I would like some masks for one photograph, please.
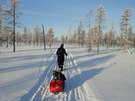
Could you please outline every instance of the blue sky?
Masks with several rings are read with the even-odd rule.
[[[72,29],[72,33],[73,32],[76,30],[79,23],[81,17],[83,20],[83,25],[84,29],[87,29],[87,22],[87,16],[86,18],[87,13],[91,10],[93,10],[93,13],[91,17],[91,26],[92,28],[95,24],[95,17],[96,11],[99,5],[102,4],[104,7],[106,14],[106,28],[104,29],[109,29],[111,25],[112,21],[114,23],[114,27],[118,35],[120,27],[120,22],[121,16],[126,8],[130,8],[133,10],[133,14],[131,18],[131,23],[133,27],[134,31],[135,29],[135,0],[21,0],[22,2],[21,8],[20,11],[24,14],[19,18],[19,22],[22,23],[22,28],[18,28],[18,30],[22,30],[23,32],[23,27],[26,26],[30,27],[31,30],[33,30],[33,28],[37,26],[41,27],[42,23],[45,27],[45,30],[52,27],[54,30],[56,36],[59,36],[63,34],[68,34],[68,30],[71,25]],[[5,5],[7,4],[7,0],[0,0],[0,4]]]

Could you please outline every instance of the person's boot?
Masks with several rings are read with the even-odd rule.
[[[63,65],[59,66],[61,67],[61,71],[63,71]]]

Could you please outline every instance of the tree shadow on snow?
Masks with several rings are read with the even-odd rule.
[[[67,93],[68,92],[75,89],[76,88],[80,86],[85,82],[90,79],[91,79],[100,73],[104,70],[106,69],[104,68],[95,68],[97,69],[93,69],[81,72],[81,73],[73,77],[66,80],[66,81],[68,84],[67,83],[68,87],[67,91],[68,89]]]
[[[48,55],[47,54],[43,55],[43,54],[38,55],[40,54],[34,55],[36,54],[32,55],[34,54],[30,55],[28,55],[16,56],[4,57],[3,56],[1,61],[0,59],[0,63],[14,62],[16,61],[19,62],[17,61],[29,60],[41,58],[44,56],[44,57],[48,57]]]
[[[110,50],[107,54],[107,52],[103,50],[99,52],[101,53],[97,54],[97,53],[94,49],[93,51],[84,55],[84,54],[77,56],[76,56],[72,58],[76,60],[88,57],[90,57],[98,55],[104,55],[114,52],[116,50]],[[75,54],[80,54],[82,52],[79,52]]]
[[[115,56],[116,55],[108,55],[110,56],[105,56],[94,58],[96,59],[91,59],[86,61],[85,59],[85,61],[81,61],[79,64],[75,65],[74,61],[73,63],[74,59],[72,59],[73,65],[71,66],[74,66],[67,69],[67,70],[71,72],[72,74],[72,71],[75,72],[73,71],[77,72],[76,69],[79,68],[87,68],[87,69],[86,71],[82,71],[80,74],[76,73],[76,75],[72,76],[74,77],[69,78],[66,80],[67,86],[66,92],[72,91],[72,93],[71,98],[74,99],[75,95],[74,97],[75,93],[79,93],[78,92],[76,88],[83,85],[83,83],[87,82],[86,81],[91,79],[99,74],[105,70],[110,68],[110,66],[105,65],[104,67],[100,67],[99,69],[99,67],[91,69],[93,68],[91,67],[93,67],[100,64],[104,63],[110,59],[111,58]]]
[[[52,60],[47,59],[50,58],[50,55],[46,54],[44,55],[40,54],[42,55],[28,55],[20,56],[16,56],[5,58],[4,57],[1,61],[0,59],[0,63],[5,63],[5,65],[8,61],[9,62],[12,64],[6,68],[2,67],[0,69],[0,73],[3,73],[16,71],[28,69],[33,68],[40,68],[46,65],[46,64],[51,62]],[[13,66],[12,63],[12,62],[15,63],[15,61],[18,62],[18,65]],[[38,59],[42,59],[40,60],[39,60],[35,62],[35,60],[37,60]],[[26,61],[31,61],[27,63],[25,63]],[[22,61],[23,62],[24,60],[25,62],[23,63],[20,62]]]
[[[80,68],[91,68],[97,65],[104,63],[115,56],[116,55],[110,55],[106,56],[98,57],[96,58],[82,61],[78,63],[77,64],[74,58],[70,58],[71,60],[69,66],[70,67],[65,70],[70,70]]]
[[[115,56],[116,55],[110,55],[106,56],[100,57],[94,59],[85,61],[80,61],[82,62],[78,63],[78,67],[83,67],[81,68],[86,67],[88,67],[86,66],[92,67],[99,64],[104,63],[110,59],[111,58]]]

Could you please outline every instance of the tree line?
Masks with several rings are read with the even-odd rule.
[[[125,49],[133,47],[135,47],[135,33],[132,28],[131,22],[130,22],[132,14],[132,10],[128,8],[125,9],[120,19],[120,33],[116,35],[115,27],[113,21],[110,25],[110,29],[109,30],[105,32],[105,23],[107,19],[105,10],[103,5],[99,5],[95,13],[95,25],[91,27],[91,22],[90,20],[92,11],[89,12],[87,16],[88,18],[88,27],[86,30],[84,27],[83,21],[84,20],[80,19],[77,29],[73,31],[71,25],[68,31],[69,34],[64,34],[59,38],[55,36],[53,28],[49,28],[46,32],[44,29],[43,25],[39,26],[37,26],[32,30],[27,26],[23,27],[23,32],[20,32],[16,31],[16,27],[20,27],[20,23],[17,22],[19,17],[21,17],[22,13],[20,13],[19,9],[21,5],[21,4],[20,0],[8,0],[9,2],[7,9],[5,9],[1,4],[0,7],[0,46],[5,45],[8,47],[9,45],[13,45],[13,50],[15,53],[15,46],[18,45],[30,45],[37,46],[45,44],[43,45],[47,45],[50,47],[55,43],[60,42],[64,42],[64,43],[73,45],[73,44],[77,45],[81,47],[87,47],[89,52],[91,51],[93,47],[97,47],[97,52],[98,54],[101,46],[106,46],[107,52],[109,47],[119,46]]]
[[[15,53],[15,46],[18,45],[32,45],[36,46],[44,44],[42,43],[49,45],[50,48],[52,44],[52,43],[56,41],[59,41],[57,40],[59,39],[55,38],[53,28],[49,28],[46,33],[45,35],[44,28],[43,24],[42,26],[42,30],[41,27],[37,26],[32,30],[34,31],[30,31],[29,27],[27,26],[24,27],[23,32],[20,32],[16,31],[16,27],[20,27],[21,24],[17,22],[19,18],[22,14],[19,10],[19,9],[21,5],[21,1],[19,0],[8,0],[8,7],[4,8],[1,4],[0,7],[0,45],[3,46],[1,45],[6,45],[8,47],[9,45],[13,45],[13,50]],[[46,43],[43,42],[47,41],[46,42]]]
[[[125,9],[120,19],[120,33],[116,33],[116,32],[113,21],[110,25],[110,29],[109,30],[105,32],[105,30],[104,30],[106,27],[105,23],[107,19],[105,10],[103,5],[99,5],[96,11],[95,21],[95,25],[91,27],[90,28],[90,15],[92,11],[91,10],[88,14],[89,20],[87,22],[89,23],[88,25],[88,29],[86,30],[84,30],[83,25],[84,27],[83,22],[81,18],[80,21],[76,30],[72,33],[71,32],[71,28],[69,28],[69,35],[65,35],[65,39],[62,35],[64,41],[71,44],[77,44],[79,46],[85,46],[87,47],[89,52],[91,51],[93,47],[97,47],[97,55],[99,52],[99,48],[102,46],[106,46],[107,52],[109,47],[116,47],[114,46],[120,47],[124,49],[135,48],[135,30],[134,32],[131,23],[132,10],[128,8]]]

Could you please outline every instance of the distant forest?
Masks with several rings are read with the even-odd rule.
[[[47,31],[44,31],[44,27],[43,25],[39,26],[35,26],[32,31],[28,26],[23,27],[23,32],[20,32],[16,31],[16,27],[20,27],[21,25],[19,21],[18,23],[18,20],[21,16],[23,13],[19,10],[21,2],[18,0],[9,0],[9,2],[8,7],[4,8],[0,3],[0,46],[4,46],[8,47],[12,45],[13,47],[13,52],[15,52],[15,47],[19,45],[28,45],[28,46],[32,45],[36,47],[37,46],[42,45],[46,46],[47,44],[50,48],[54,43],[62,42],[66,44],[77,45],[80,47],[87,47],[89,52],[91,51],[93,47],[97,47],[97,53],[99,53],[100,47],[107,47],[107,51],[109,47],[120,47],[123,49],[135,48],[135,30],[134,32],[130,21],[132,14],[133,11],[129,8],[123,9],[123,15],[121,15],[120,22],[120,33],[116,35],[115,27],[113,22],[110,22],[110,26],[111,26],[109,30],[105,32],[104,30],[106,25],[105,26],[106,19],[107,21],[106,12],[103,5],[99,5],[96,10],[95,15],[95,26],[91,26],[91,22],[90,20],[92,12],[93,14],[92,10],[88,13],[87,17],[88,17],[87,23],[88,25],[88,29],[86,30],[83,29],[83,22],[82,18],[78,23],[78,27],[73,31],[70,30],[73,28],[69,27],[68,33],[70,34],[63,34],[63,35],[59,37],[55,36],[55,32],[53,28],[48,28]]]

